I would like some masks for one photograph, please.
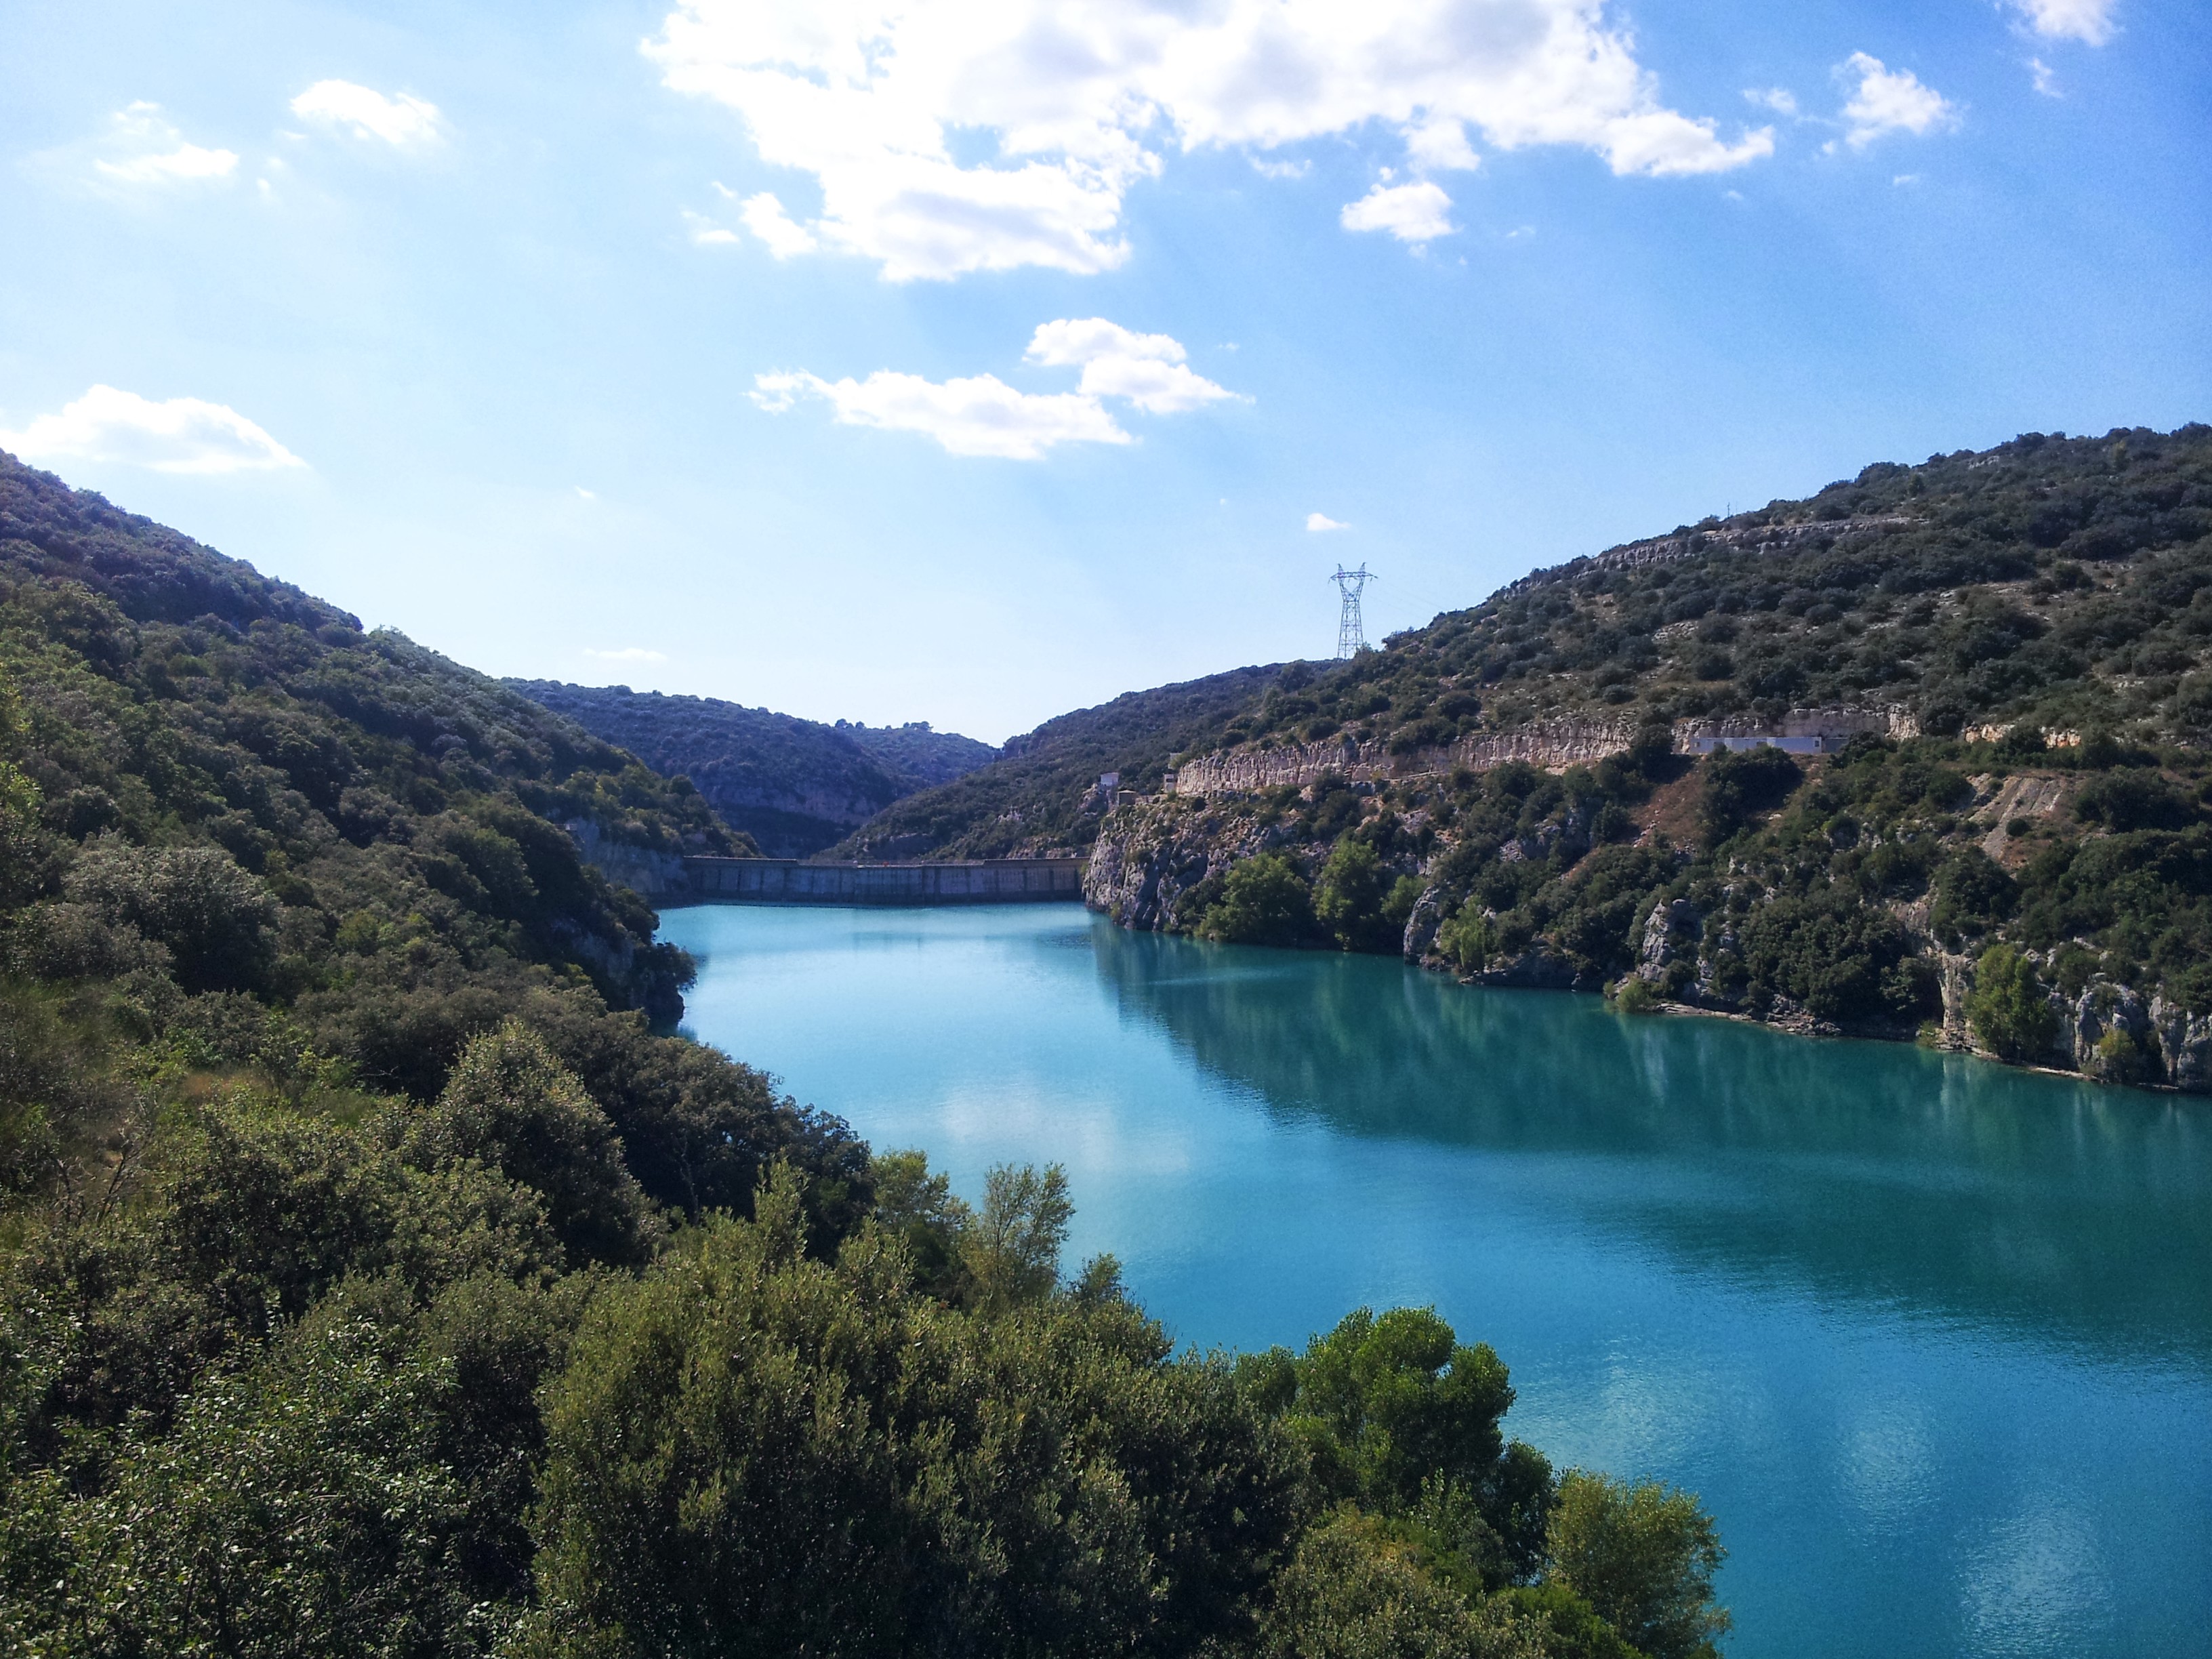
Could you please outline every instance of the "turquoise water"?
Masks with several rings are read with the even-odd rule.
[[[1887,1044],[1812,1042],[1724,1021],[1620,1018],[1594,997],[1467,989],[1387,960],[1240,949],[1125,933],[1072,906],[897,911],[709,907],[669,913],[662,933],[704,958],[686,1028],[847,1119],[878,1146],[920,1146],[972,1198],[996,1161],[1063,1162],[1079,1206],[1070,1257],[1112,1249],[1134,1294],[1183,1341],[1209,1347],[1297,1344],[1356,1304],[1434,1304],[1466,1339],[1490,1340],[1511,1367],[1519,1396],[1508,1425],[1555,1459],[1693,1488],[1722,1523],[1734,1656],[2164,1656],[2212,1653],[2212,1105],[2092,1087]]]

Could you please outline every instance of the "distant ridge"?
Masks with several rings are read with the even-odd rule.
[[[687,777],[727,825],[750,836],[772,857],[806,857],[825,849],[901,799],[958,777],[996,758],[999,750],[971,738],[933,731],[925,721],[894,727],[819,722],[708,697],[634,691],[628,686],[588,687],[553,681],[509,679],[508,687],[631,752],[662,775]]]

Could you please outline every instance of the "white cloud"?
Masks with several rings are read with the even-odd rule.
[[[1306,159],[1279,160],[1260,155],[1249,157],[1251,167],[1262,176],[1274,180],[1287,180],[1305,177],[1311,170],[1311,161]]]
[[[832,382],[803,371],[757,374],[751,401],[771,414],[788,411],[802,396],[829,401],[839,423],[926,434],[951,453],[1035,460],[1059,444],[1075,442],[1126,444],[1134,441],[1102,401],[1115,397],[1152,414],[1175,414],[1237,396],[1189,370],[1183,345],[1167,335],[1135,333],[1102,318],[1050,321],[1037,327],[1024,356],[1044,367],[1081,368],[1080,388],[1073,393],[1025,393],[988,374],[939,382],[892,370],[878,370],[861,381],[848,378]]]
[[[2057,88],[2054,70],[2039,58],[2031,58],[2029,62],[2033,88],[2038,94],[2054,98],[2063,96]]]
[[[441,135],[441,119],[434,105],[404,93],[389,97],[372,88],[343,80],[331,79],[316,82],[291,100],[291,112],[309,122],[349,130],[358,138],[377,140],[402,149],[434,143]]]
[[[1751,103],[1787,118],[1795,118],[1799,112],[1799,106],[1794,94],[1786,88],[1778,87],[1767,88],[1747,88],[1743,95]]]
[[[1151,414],[1180,413],[1237,395],[1189,370],[1183,345],[1164,334],[1137,334],[1101,318],[1079,320],[1064,319],[1040,325],[1024,356],[1041,365],[1082,367],[1079,391],[1089,397],[1121,397]]]
[[[737,232],[717,223],[708,217],[690,210],[684,210],[682,216],[690,231],[691,242],[699,246],[735,245],[741,240]]]
[[[1856,149],[1863,147],[1890,133],[1902,132],[1922,136],[1958,126],[1960,118],[1957,107],[1907,70],[1889,70],[1881,61],[1863,52],[1855,52],[1838,73],[1856,75],[1859,83],[1842,112],[1848,126],[1844,140]]]
[[[819,242],[813,234],[788,217],[777,197],[763,191],[744,200],[740,214],[748,228],[766,245],[773,256],[780,260],[818,251]]]
[[[38,416],[21,432],[0,431],[0,446],[31,460],[48,462],[88,461],[125,463],[166,473],[211,474],[302,466],[304,463],[257,424],[226,406],[187,397],[157,402],[99,384],[57,413]]]
[[[936,383],[915,375],[880,369],[860,382],[848,378],[830,383],[808,373],[756,375],[755,403],[773,413],[789,409],[798,396],[810,394],[829,400],[839,423],[927,434],[953,454],[1036,459],[1056,445],[1069,442],[1130,443],[1132,440],[1095,398],[1079,393],[1037,395],[1022,392],[988,374]]]
[[[582,486],[574,486],[574,493],[581,500],[588,502],[597,500],[596,492]]]
[[[623,662],[660,663],[668,659],[665,653],[657,650],[634,646],[611,649],[584,648],[582,655],[603,662]]]
[[[1345,229],[1356,232],[1385,231],[1402,241],[1417,244],[1454,233],[1455,229],[1449,218],[1451,199],[1443,189],[1432,182],[1425,180],[1397,186],[1378,182],[1360,201],[1343,206],[1339,220]]]
[[[1601,0],[1220,0],[1201,8],[1174,0],[683,0],[642,47],[673,91],[716,100],[740,116],[763,161],[812,176],[822,207],[802,228],[775,201],[777,220],[804,230],[823,251],[872,258],[895,282],[1036,264],[1080,274],[1111,270],[1129,257],[1121,221],[1126,191],[1163,170],[1169,150],[1240,147],[1264,158],[1297,143],[1377,125],[1398,131],[1417,167],[1471,167],[1475,136],[1496,150],[1551,143],[1592,149],[1619,174],[1669,175],[1724,171],[1772,153],[1769,131],[1723,139],[1713,122],[1669,110]]]
[[[100,182],[129,186],[164,186],[229,179],[234,172],[239,158],[233,150],[200,147],[186,142],[179,131],[162,116],[158,105],[142,101],[130,105],[112,117],[110,131],[98,147],[103,153],[94,157],[91,171]]]
[[[1307,516],[1306,529],[1310,532],[1323,532],[1346,530],[1351,527],[1348,524],[1333,520],[1318,512],[1312,512]]]
[[[2118,0],[2010,0],[2013,6],[2037,34],[2053,39],[2071,38],[2095,46],[2108,42],[2115,31],[2112,17]]]

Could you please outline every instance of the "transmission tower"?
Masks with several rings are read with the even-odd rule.
[[[1335,655],[1339,659],[1349,659],[1370,648],[1364,635],[1361,610],[1361,591],[1367,581],[1378,579],[1367,571],[1364,564],[1356,571],[1346,571],[1340,564],[1331,579],[1340,588],[1341,599],[1339,639]]]

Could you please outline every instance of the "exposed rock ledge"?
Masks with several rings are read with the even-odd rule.
[[[1515,728],[1478,732],[1443,745],[1393,754],[1382,741],[1340,738],[1311,744],[1221,751],[1187,763],[1170,777],[1167,793],[1190,797],[1210,797],[1289,785],[1301,787],[1330,774],[1351,780],[1404,779],[1446,773],[1462,766],[1480,772],[1516,760],[1549,769],[1591,763],[1626,751],[1641,727],[1633,720],[1544,721]],[[1917,722],[1904,710],[1893,708],[1838,708],[1792,710],[1778,722],[1741,717],[1677,721],[1671,730],[1675,753],[1698,754],[1719,741],[1837,739],[1863,732],[1901,738],[1917,734]]]

